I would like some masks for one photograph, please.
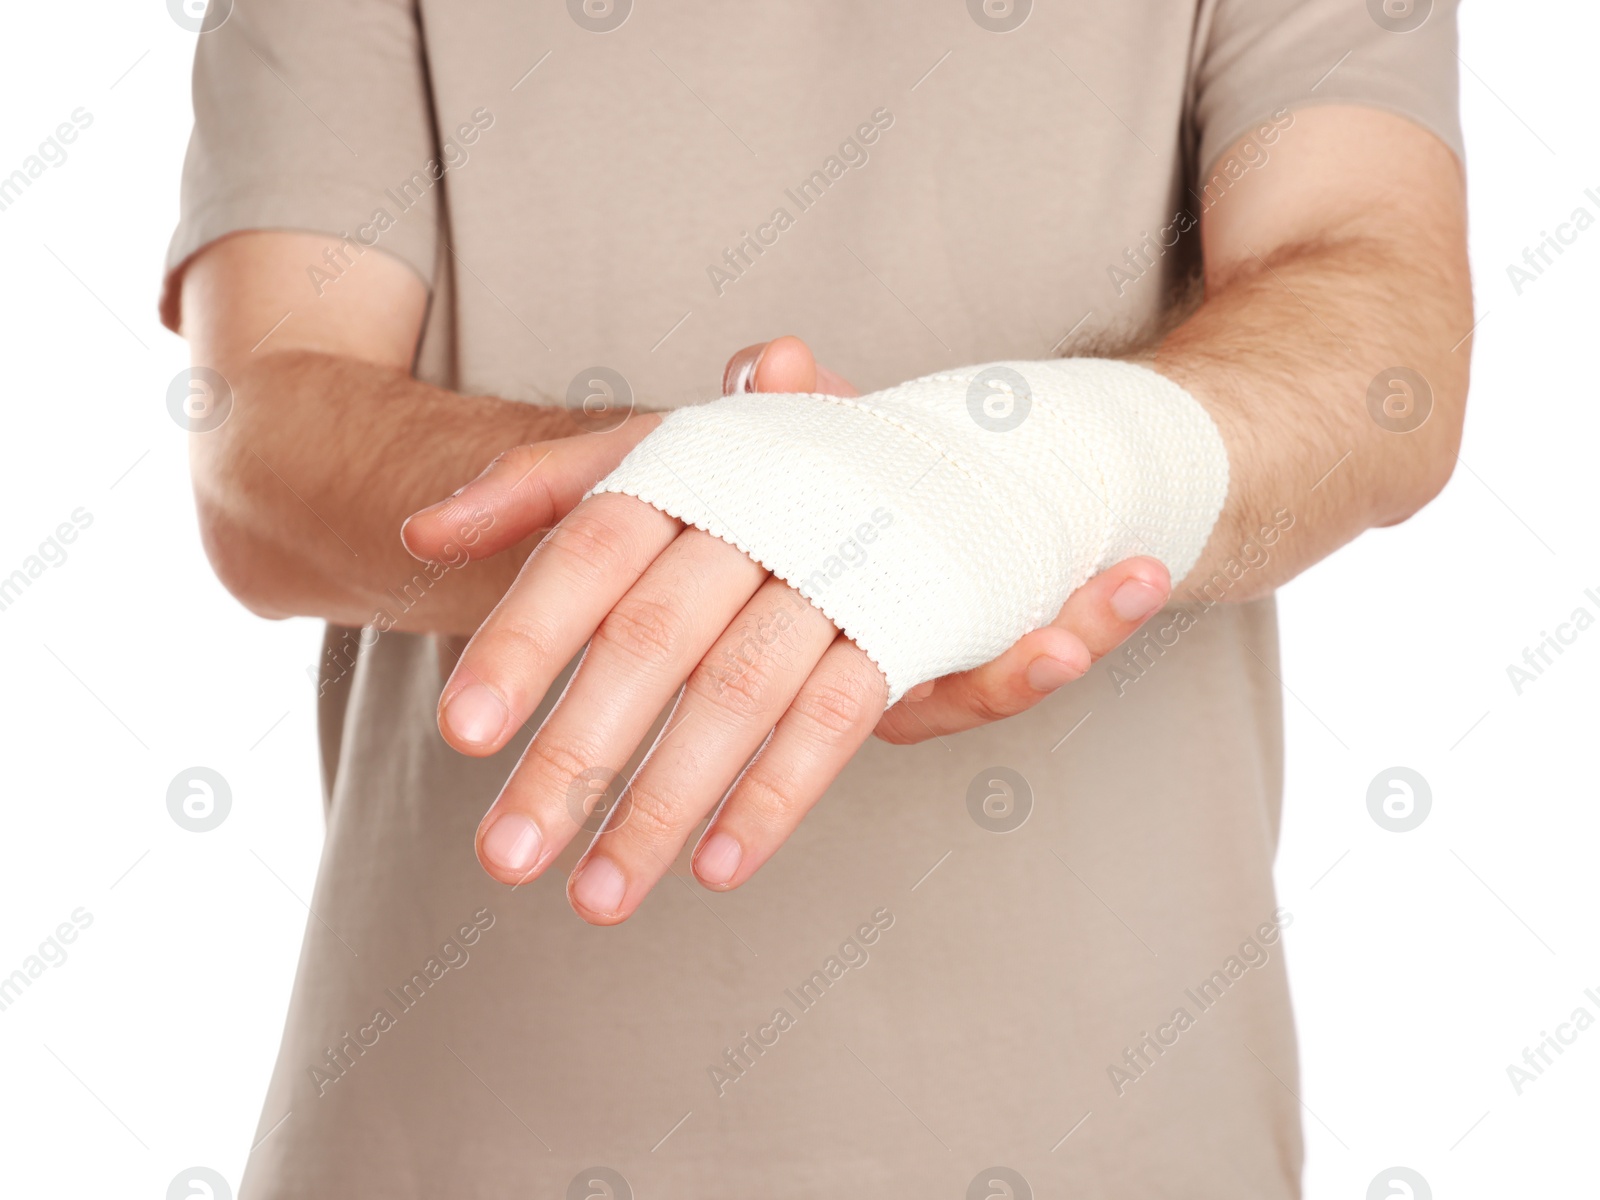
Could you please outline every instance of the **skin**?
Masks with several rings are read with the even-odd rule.
[[[456,393],[420,382],[411,375],[427,304],[426,287],[407,265],[377,250],[358,256],[320,297],[305,271],[341,244],[320,234],[275,231],[240,233],[207,245],[187,266],[182,281],[182,327],[194,363],[221,371],[234,401],[223,425],[190,438],[191,469],[202,541],[219,580],[250,610],[266,618],[310,616],[357,628],[381,618],[395,630],[465,639],[479,627],[512,584],[536,542],[660,420],[652,412],[635,412],[615,430],[589,433],[566,409]],[[1090,582],[1049,631],[1041,631],[990,676],[994,693],[1022,688],[1035,699],[1086,670],[1091,656],[1110,650],[1137,626],[1109,606],[1120,585],[1133,582],[1135,607],[1160,607],[1169,585],[1165,569],[1152,559],[1133,559]],[[791,337],[762,363],[760,386],[767,391],[850,386],[816,365],[804,344]],[[1031,688],[1025,677],[1035,658],[1054,654],[1066,661],[1043,688]],[[407,518],[426,504],[434,507],[412,525],[410,553],[399,535]],[[419,570],[418,558],[450,567],[436,582]],[[433,503],[481,475],[467,499]]]
[[[796,595],[728,546],[627,497],[602,495],[566,511],[587,484],[570,455],[602,474],[650,424],[644,419],[611,434],[546,441],[514,451],[461,493],[412,517],[404,543],[419,559],[472,558],[437,587],[437,632],[506,582],[521,547],[556,520],[463,653],[441,696],[441,731],[464,754],[493,754],[520,729],[561,667],[587,642],[584,661],[478,830],[478,854],[491,875],[513,885],[538,876],[580,828],[568,800],[574,778],[627,759],[661,709],[683,688],[666,728],[569,880],[569,898],[585,921],[615,925],[633,912],[707,814],[716,811],[693,860],[701,882],[722,890],[743,884],[779,846],[869,734],[904,742],[1010,715],[1047,694],[1028,679],[1041,658],[1070,678],[1138,625],[1114,609],[1111,598],[1130,579],[1164,599],[1166,584],[1137,559],[1086,585],[1052,626],[1031,634],[994,664],[935,684],[883,715],[884,681],[864,655]],[[1472,318],[1462,183],[1457,160],[1430,134],[1388,113],[1330,106],[1302,111],[1266,169],[1250,173],[1202,218],[1207,300],[1144,361],[1186,387],[1212,414],[1230,451],[1231,494],[1199,565],[1178,591],[1219,579],[1228,602],[1260,597],[1368,528],[1403,521],[1439,492],[1452,473],[1464,409]],[[207,470],[206,447],[195,454],[202,521],[227,519],[282,563],[307,563],[295,584],[264,582],[248,563],[220,574],[259,611],[357,614],[401,567],[383,533],[390,488],[411,495],[442,474],[435,496],[472,472],[481,429],[438,452],[449,464],[402,462],[405,486],[385,484],[377,467],[426,436],[373,447],[360,420],[323,412],[328,377],[294,378],[330,367],[315,355],[400,370],[369,348],[403,349],[397,332],[330,335],[308,356],[299,344],[268,379],[257,379],[247,346],[291,304],[266,302],[230,334],[241,417],[249,394],[263,412],[234,432],[232,462],[248,469],[249,431],[298,463],[280,483],[303,482],[302,509],[322,504],[362,539],[371,528],[373,562],[353,563],[326,545],[327,537],[256,469],[254,489]],[[1431,385],[1429,419],[1401,435],[1368,416],[1368,384],[1399,363],[1419,371]],[[762,390],[849,386],[816,371],[804,344],[772,343],[756,374]],[[441,392],[386,375],[385,421],[437,402]],[[1289,513],[1268,561],[1241,573],[1236,561]],[[360,495],[328,466],[353,462],[367,490]],[[487,519],[493,536],[465,546],[462,529]],[[333,444],[311,446],[294,419],[310,423]],[[305,289],[303,266],[283,267],[281,283]]]
[[[264,617],[312,616],[359,628],[399,608],[395,597],[418,577],[419,566],[397,536],[406,515],[467,483],[510,446],[560,447],[560,457],[536,478],[554,523],[658,421],[643,415],[611,433],[586,435],[564,410],[445,391],[410,376],[427,304],[426,286],[407,266],[382,252],[365,252],[319,298],[305,270],[338,241],[307,233],[263,232],[236,235],[208,245],[186,268],[182,288],[183,329],[195,364],[219,370],[232,386],[233,408],[220,428],[190,437],[191,470],[203,543],[219,579],[247,607]],[[396,629],[421,633],[470,636],[503,595],[527,556],[529,529],[512,534],[503,523],[480,531],[477,547],[498,550],[466,563],[459,545],[483,520],[464,508],[458,524],[436,526],[435,561],[458,564],[399,616]]]

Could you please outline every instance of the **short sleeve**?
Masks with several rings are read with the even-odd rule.
[[[409,264],[430,287],[435,266],[442,167],[438,160],[416,0],[252,0],[235,4],[224,25],[199,35],[193,71],[194,125],[183,169],[179,222],[167,252],[160,308],[164,325],[178,329],[181,268],[198,250],[220,237],[243,230],[286,229],[322,232],[380,248]]]
[[[1459,114],[1456,0],[1209,0],[1203,7],[1192,103],[1200,178],[1206,178],[1218,157],[1236,141],[1279,110],[1318,104],[1354,104],[1390,110],[1432,131],[1464,160]]]

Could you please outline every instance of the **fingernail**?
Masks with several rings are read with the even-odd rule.
[[[1081,672],[1074,666],[1048,656],[1041,656],[1031,661],[1027,669],[1026,676],[1029,686],[1040,692],[1050,692],[1079,677]]]
[[[508,714],[504,704],[487,686],[474,683],[463,689],[450,699],[445,708],[444,718],[451,731],[459,741],[474,744],[485,744],[493,742],[505,725]]]
[[[610,859],[603,856],[594,856],[581,866],[572,888],[573,899],[583,908],[598,915],[612,915],[620,909],[626,889],[626,880],[619,868]]]
[[[723,831],[718,831],[705,842],[696,856],[693,864],[696,875],[705,883],[717,886],[725,885],[734,877],[742,857],[742,847],[734,837]]]
[[[1126,581],[1115,590],[1110,601],[1111,607],[1118,618],[1124,621],[1142,620],[1158,610],[1165,601],[1162,591],[1147,583],[1137,579]]]
[[[542,841],[541,831],[532,819],[520,813],[504,813],[492,823],[482,840],[482,852],[485,858],[505,873],[519,874],[531,871],[538,859]]]
[[[724,395],[733,395],[752,392],[756,390],[754,381],[756,372],[770,342],[747,347],[736,355],[729,363],[724,375],[723,388]]]

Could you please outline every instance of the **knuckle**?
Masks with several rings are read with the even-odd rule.
[[[546,516],[556,510],[556,500],[552,485],[551,472],[538,470],[545,456],[533,457],[530,448],[525,448],[525,452],[517,459],[515,477],[511,482],[508,495],[523,503],[539,507]]]
[[[672,796],[647,786],[642,788],[634,784],[628,787],[615,829],[626,829],[629,838],[651,846],[668,846],[680,838],[683,823],[680,817],[681,806]]]
[[[966,689],[965,705],[974,718],[981,723],[992,723],[1011,717],[1027,705],[1023,702],[1019,704],[1018,698],[985,686],[974,686]]]
[[[621,599],[596,630],[595,639],[634,658],[657,659],[668,657],[683,643],[688,631],[688,618],[682,608],[669,602],[630,593]]]
[[[804,687],[790,708],[793,712],[832,738],[838,738],[860,730],[881,712],[881,700],[871,682],[858,672],[835,672]]]
[[[509,617],[496,631],[495,638],[500,644],[494,646],[488,661],[508,660],[512,661],[545,662],[558,652],[553,632],[546,623],[523,616]]]
[[[561,557],[588,577],[604,573],[609,569],[627,562],[630,556],[630,540],[626,532],[614,524],[587,512],[578,519],[563,521],[554,527],[544,540],[543,547],[547,552]]]
[[[546,779],[564,788],[592,773],[596,767],[591,755],[580,747],[546,738],[535,737],[529,744],[524,759],[524,764]]]
[[[739,806],[753,823],[769,829],[779,829],[787,827],[797,806],[797,801],[789,783],[773,778],[770,772],[753,767],[739,783],[737,797]]]
[[[504,474],[520,474],[529,470],[534,465],[533,446],[520,444],[502,451],[492,461],[483,476],[496,476]]]
[[[485,683],[507,700],[523,695],[527,673],[555,659],[557,649],[550,630],[542,624],[519,618],[509,618],[499,622],[472,642],[456,670],[466,669],[475,680]]]
[[[758,654],[749,660],[736,659],[715,672],[702,668],[695,672],[691,687],[697,697],[736,719],[754,719],[767,711],[776,667],[766,656]]]

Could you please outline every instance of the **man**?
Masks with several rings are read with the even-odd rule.
[[[1281,736],[1272,589],[1367,528],[1405,520],[1444,485],[1460,433],[1471,342],[1451,6],[1324,0],[1157,0],[1135,5],[673,5],[256,0],[199,41],[195,125],[163,309],[232,404],[192,438],[200,527],[220,578],[254,612],[329,621],[318,686],[329,833],[282,1048],[241,1196],[981,1195],[1296,1196],[1301,1159],[1294,1040],[1270,869],[1278,824]],[[580,498],[658,426],[652,411],[713,399],[730,350],[755,343],[728,371],[764,392],[863,392],[968,364],[1099,354],[1136,358],[1208,415],[1226,448],[1227,495],[1197,563],[1138,637],[1115,649],[1170,593],[1162,561],[1132,554],[1071,595],[1057,620],[973,671],[917,685],[885,714],[890,684],[810,603],[702,621],[693,656],[669,632],[726,598],[694,591],[705,575],[799,600],[724,542],[701,533],[674,584],[623,602],[682,526],[628,494]],[[778,730],[702,835],[751,728]],[[641,714],[682,681],[689,720],[640,729]],[[771,768],[786,723],[811,731],[808,754]],[[659,730],[652,785],[620,791]],[[807,670],[842,663],[828,690],[802,701]],[[1200,268],[1204,301],[1185,308],[1183,283]],[[591,632],[594,658],[561,669]],[[781,697],[750,688],[789,671]]]

